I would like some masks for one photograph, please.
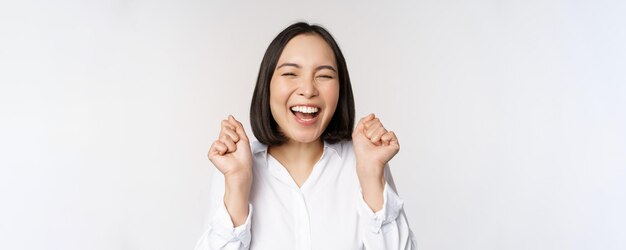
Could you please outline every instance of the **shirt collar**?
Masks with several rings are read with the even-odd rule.
[[[268,146],[256,140],[252,142],[251,146],[251,150],[254,156],[255,155],[259,153],[263,153],[264,160],[267,160],[267,152]]]
[[[342,158],[342,141],[331,144],[325,141],[324,142],[325,151],[328,147],[329,148],[335,152],[340,159]]]

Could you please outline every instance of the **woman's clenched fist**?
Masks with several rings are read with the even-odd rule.
[[[378,118],[376,118],[374,114],[369,114],[361,119],[358,123],[352,135],[354,148],[357,161],[361,165],[366,165],[373,168],[380,168],[376,170],[382,171],[382,168],[398,153],[400,148],[398,140],[394,132],[388,131],[384,127]],[[368,169],[372,171],[376,169]]]
[[[219,137],[211,146],[208,153],[208,158],[225,177],[252,176],[252,155],[248,137],[247,137],[242,124],[231,115],[227,119],[222,121]]]

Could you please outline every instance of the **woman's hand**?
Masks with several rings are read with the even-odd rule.
[[[232,177],[243,176],[251,176],[252,172],[252,154],[248,138],[241,123],[238,121],[231,115],[227,119],[222,121],[221,125],[221,129],[218,140],[214,142],[209,150],[208,157],[210,160],[216,167],[227,179]]]
[[[369,114],[361,119],[357,125],[352,136],[357,162],[363,163],[367,163],[372,166],[378,167],[381,169],[372,169],[372,171],[378,170],[382,172],[382,168],[386,164],[398,153],[400,148],[398,140],[394,132],[386,130],[378,118],[376,118],[374,114]]]
[[[384,166],[398,153],[400,148],[398,140],[394,132],[388,131],[385,129],[379,119],[372,113],[367,116],[362,118],[357,125],[352,135],[353,145],[356,157],[357,165],[357,171],[364,199],[371,209],[375,211],[382,209],[383,202],[384,178]]]
[[[247,218],[249,210],[249,196],[251,189],[253,176],[252,169],[252,155],[250,145],[242,124],[230,115],[227,120],[222,120],[219,139],[214,142],[209,150],[208,156],[210,160],[225,177],[225,184],[224,203],[231,217],[234,227],[244,224]]]

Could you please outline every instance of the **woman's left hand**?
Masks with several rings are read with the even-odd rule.
[[[400,148],[398,140],[394,132],[388,131],[384,127],[378,118],[376,118],[374,114],[369,114],[361,119],[358,123],[352,135],[354,149],[357,161],[357,170],[360,174],[371,175],[382,175],[384,166],[398,153]]]

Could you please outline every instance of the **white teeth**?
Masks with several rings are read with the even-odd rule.
[[[318,108],[316,107],[297,106],[296,106],[295,106],[291,108],[292,111],[304,113],[314,113],[318,112]]]

